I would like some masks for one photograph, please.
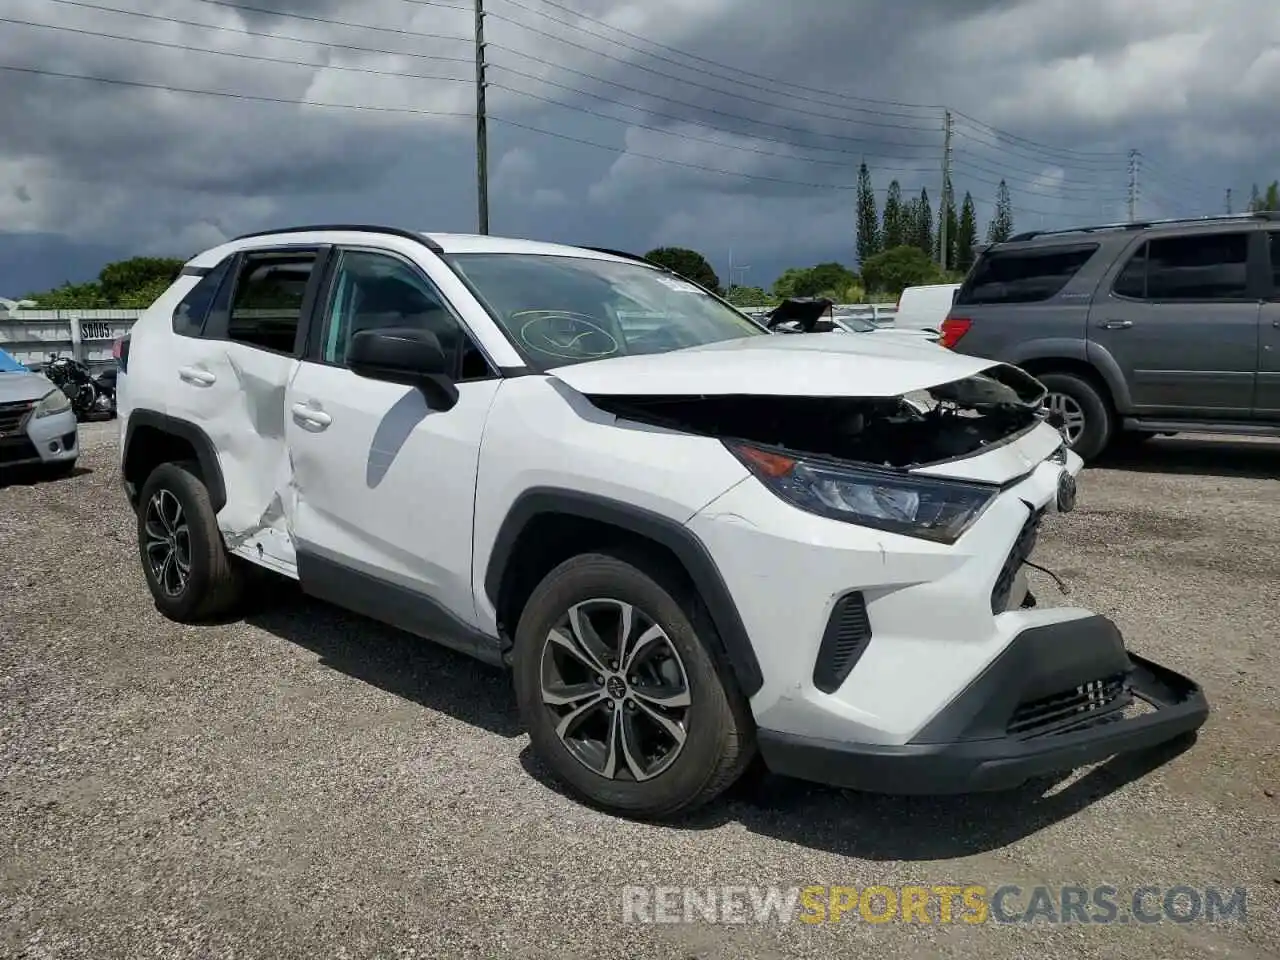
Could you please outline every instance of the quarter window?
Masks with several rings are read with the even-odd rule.
[[[201,279],[176,306],[172,319],[173,331],[177,334],[190,337],[199,337],[216,294],[227,273],[232,257],[223,260]]]
[[[250,254],[242,262],[228,321],[227,336],[229,340],[281,353],[293,353],[307,287],[316,259],[314,251],[301,252]]]
[[[1055,247],[1010,251],[994,251],[980,258],[973,271],[955,297],[955,305],[1022,303],[1044,301],[1058,294],[1090,259],[1098,248],[1098,244],[1080,244],[1067,247]]]
[[[1270,253],[1270,259],[1272,278],[1272,292],[1273,298],[1280,298],[1280,232],[1274,231],[1268,233]]]
[[[326,311],[321,346],[321,359],[328,364],[344,365],[346,352],[352,336],[363,330],[408,327],[428,330],[436,336],[446,356],[454,356],[457,380],[481,379],[492,374],[482,353],[445,304],[444,298],[418,270],[399,258],[368,251],[348,250],[341,253]]]
[[[1248,233],[1194,235],[1151,240],[1143,246],[1125,266],[1113,289],[1119,295],[1139,299],[1166,301],[1199,301],[1248,299]]]

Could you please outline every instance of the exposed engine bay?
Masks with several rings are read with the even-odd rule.
[[[1043,419],[1044,388],[1034,378],[1014,367],[1000,364],[980,374],[900,397],[880,398],[849,398],[731,395],[705,396],[591,396],[592,404],[623,419],[726,439],[745,440],[789,451],[895,468],[915,467],[968,456],[1022,433]]]

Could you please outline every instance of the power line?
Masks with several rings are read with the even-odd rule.
[[[207,24],[202,22],[110,7],[81,0],[44,0],[45,3],[53,3],[112,13],[166,23],[194,27],[263,39],[284,41],[347,51],[443,62],[473,64],[473,57],[450,57],[384,49],[297,37],[284,34],[269,33],[224,25]],[[453,37],[439,37],[445,40],[457,40]]]
[[[232,2],[228,0],[189,0],[191,1],[233,10],[336,26],[367,30],[390,34],[413,37],[421,37],[471,43],[474,37],[448,37],[400,28],[358,23],[293,12],[286,12]],[[442,9],[453,10],[470,13],[470,7],[444,3],[436,0],[417,0],[422,4]]]
[[[805,86],[779,78],[755,73],[654,41],[610,24],[550,0],[542,0],[544,6],[552,7],[630,38],[690,59],[766,81],[773,86],[783,85],[808,92],[864,103],[937,112],[945,108],[939,104],[919,104],[854,96],[846,93]],[[505,1],[537,15],[582,30],[579,25],[569,23],[523,5],[515,0]],[[416,0],[403,0],[412,4]],[[737,78],[726,78],[738,82]]]
[[[992,126],[959,111],[954,111],[957,115],[979,129],[985,129],[1004,139],[1024,144],[1030,147],[1053,151],[1067,155],[1071,155],[1081,158],[1112,158],[1123,155],[1115,151],[1079,151],[1068,148],[1055,146],[1016,135]]]
[[[1124,168],[1126,154],[1117,154],[1115,158],[1106,160],[1098,159],[1080,159],[1068,156],[1046,149],[1032,149],[1010,141],[1002,142],[998,139],[991,139],[986,131],[957,124],[957,135],[986,148],[998,150],[1004,153],[1011,153],[1017,157],[1039,163],[1051,162],[1063,166],[1069,166],[1074,168],[1108,170]]]
[[[33,27],[87,36],[94,38],[136,43],[163,48],[266,63],[340,71],[402,79],[406,78],[453,82],[472,82],[466,78],[410,73],[299,60],[213,49],[147,38],[118,35],[95,30],[0,17],[0,23]],[[463,62],[471,62],[463,58],[453,58]]]

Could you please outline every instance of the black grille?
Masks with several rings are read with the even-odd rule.
[[[0,403],[0,438],[18,432],[23,428],[27,415],[34,405],[30,400],[18,402]]]
[[[868,646],[872,633],[864,597],[859,591],[841,597],[836,603],[824,632],[814,669],[813,680],[815,687],[825,693],[833,693],[845,680]]]
[[[1036,544],[1039,528],[1045,512],[1043,508],[1032,513],[1025,523],[998,576],[991,595],[991,608],[993,613],[998,614],[1004,612],[1009,601],[1017,573],[1023,564],[1030,556]]]
[[[18,437],[0,438],[0,465],[17,463],[38,458],[38,453],[35,447],[26,436]]]
[[[1007,726],[1007,732],[1011,736],[1023,739],[1063,734],[1122,719],[1124,710],[1133,700],[1126,674],[1121,673],[1090,682],[1063,692],[1024,703],[1016,709]]]

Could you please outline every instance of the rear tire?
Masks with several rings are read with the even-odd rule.
[[[1109,405],[1096,387],[1086,379],[1070,373],[1047,373],[1037,377],[1050,393],[1046,401],[1051,411],[1050,422],[1060,429],[1074,427],[1076,431],[1074,438],[1067,441],[1069,447],[1086,461],[1096,458],[1108,445],[1114,431],[1114,419]],[[1059,405],[1066,415],[1067,423],[1053,422],[1062,415],[1054,412],[1055,405]],[[1076,416],[1083,422],[1075,421]]]
[[[718,651],[719,641],[697,598],[675,584],[664,585],[634,564],[605,554],[585,554],[566,561],[550,572],[533,592],[519,619],[513,653],[513,673],[518,704],[535,751],[561,782],[590,804],[623,816],[663,820],[689,811],[717,797],[739,777],[755,753],[754,725],[746,702]],[[629,642],[616,657],[623,622],[630,622]]]
[[[146,479],[139,498],[138,521],[138,542],[142,568],[156,605],[166,617],[179,622],[197,622],[229,613],[241,600],[244,586],[242,572],[226,551],[207,489],[199,478],[195,464],[187,462],[159,464]]]

